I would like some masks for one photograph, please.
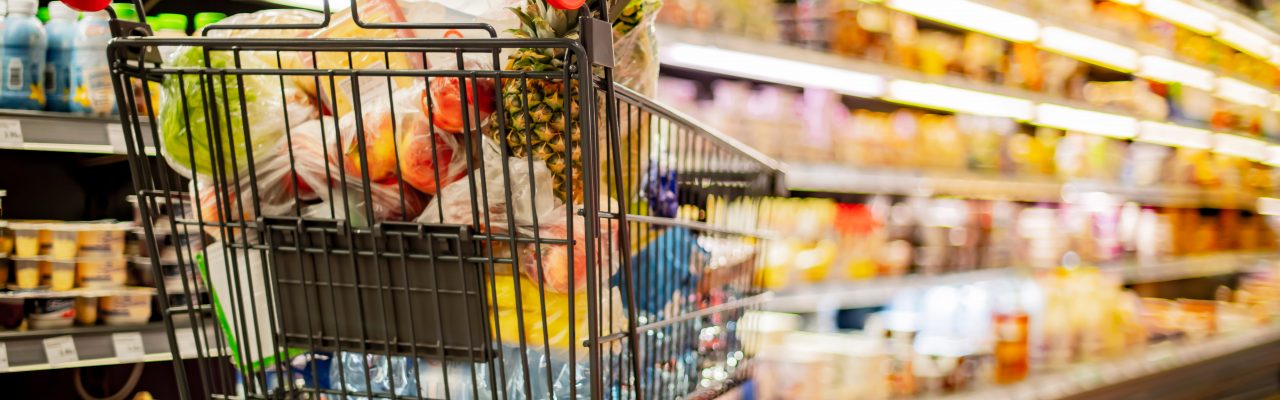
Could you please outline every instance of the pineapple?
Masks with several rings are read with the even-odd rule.
[[[630,32],[647,16],[649,11],[657,8],[647,3],[651,0],[629,0],[623,7],[623,9],[617,20],[613,22],[613,28],[616,33],[616,39],[624,36]],[[660,3],[654,1],[655,5]]]
[[[565,96],[566,83],[563,79],[547,78],[507,78],[503,80],[503,108],[507,118],[506,131],[501,133],[513,156],[520,157],[531,156],[545,162],[553,177],[553,186],[556,196],[562,200],[580,203],[582,196],[582,167],[580,146],[581,128],[575,123],[580,113],[581,104],[573,104],[571,112],[565,113],[566,105],[575,103],[578,98],[578,82],[571,79],[567,100]],[[525,9],[511,8],[521,22],[520,27],[510,31],[516,38],[578,38],[578,12],[574,10],[560,10],[548,6],[544,0],[527,0]],[[521,48],[508,57],[505,71],[563,71],[565,67],[565,50],[546,48]],[[574,182],[570,184],[566,175],[571,163],[574,171]]]

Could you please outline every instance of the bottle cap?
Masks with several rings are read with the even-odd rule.
[[[195,14],[194,18],[194,23],[195,29],[198,33],[206,26],[222,20],[226,18],[226,14],[218,12],[203,12]]]
[[[49,13],[49,17],[53,19],[62,19],[75,20],[78,14],[76,11],[60,1],[54,1],[49,3],[48,11]]]
[[[136,8],[132,3],[112,3],[111,6],[115,12],[117,19],[136,22],[139,20]]]
[[[152,18],[158,20],[154,23],[157,30],[164,30],[179,31],[185,34],[187,31],[188,21],[186,16],[181,14],[165,13],[161,13]]]
[[[43,23],[47,23],[50,19],[50,12],[48,7],[40,7],[37,11],[36,15],[39,20]]]
[[[38,1],[34,0],[8,0],[8,10],[10,14],[29,15],[34,16],[38,8]]]

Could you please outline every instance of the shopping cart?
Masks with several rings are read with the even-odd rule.
[[[760,198],[775,194],[781,177],[775,162],[641,95],[615,84],[609,24],[591,16],[608,15],[609,4],[590,4],[578,10],[581,39],[498,38],[493,27],[480,23],[422,24],[382,19],[375,0],[352,1],[347,13],[322,12],[323,18],[225,23],[209,27],[198,38],[148,38],[145,25],[113,19],[110,67],[133,175],[157,282],[174,282],[158,287],[183,398],[704,398],[718,395],[749,375],[750,355],[744,353],[743,315],[764,299],[755,272],[767,235],[757,227]],[[517,52],[536,58],[551,54],[557,67],[513,69],[506,62]],[[471,38],[419,39],[403,33],[415,31],[465,31]],[[177,243],[177,267],[160,265],[165,243]],[[363,38],[325,37],[327,31],[362,32]],[[183,209],[166,218],[153,211]]]

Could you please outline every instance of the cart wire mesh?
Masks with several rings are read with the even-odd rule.
[[[599,32],[585,27],[582,39],[501,39],[483,24],[381,24],[360,20],[366,6],[353,0],[349,20],[325,12],[319,20],[270,27],[232,23],[205,29],[205,38],[149,38],[135,25],[113,20],[117,37],[109,47],[110,68],[156,279],[180,390],[184,398],[450,398],[473,399],[617,398],[697,398],[715,396],[750,374],[743,315],[764,298],[755,270],[769,233],[759,230],[760,198],[775,194],[781,177],[776,163],[643,96],[613,83],[610,55],[592,46]],[[445,29],[479,31],[490,37],[471,39],[238,37],[245,30],[331,29],[347,22],[363,30]],[[559,69],[511,69],[510,54],[532,51],[557,57]],[[584,8],[580,24],[594,24]],[[195,343],[182,339],[189,325]]]

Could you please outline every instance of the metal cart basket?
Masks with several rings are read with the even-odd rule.
[[[183,398],[453,398],[478,399],[611,398],[696,398],[716,396],[750,373],[743,316],[764,297],[754,271],[767,237],[756,228],[760,197],[772,195],[780,178],[776,163],[613,81],[614,70],[607,5],[591,3],[576,12],[581,38],[501,38],[486,24],[422,24],[380,19],[374,0],[352,0],[350,10],[296,23],[226,23],[209,27],[197,38],[156,38],[145,25],[113,19],[110,68],[146,234],[146,249],[155,274]],[[411,31],[467,31],[469,38],[422,39],[401,33]],[[361,38],[326,36],[325,32],[362,31]],[[173,332],[195,326],[193,344]],[[521,57],[537,58],[546,64],[522,68]]]

